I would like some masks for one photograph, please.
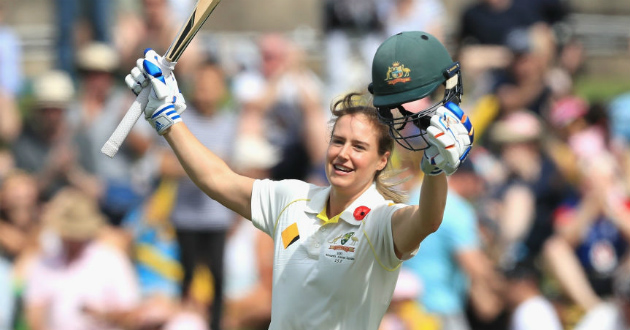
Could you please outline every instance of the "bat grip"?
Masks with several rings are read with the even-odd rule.
[[[148,97],[152,87],[148,86],[143,89],[138,95],[135,100],[110,137],[103,146],[101,150],[102,153],[112,158],[118,151],[123,142],[135,124],[142,114],[148,102]]]

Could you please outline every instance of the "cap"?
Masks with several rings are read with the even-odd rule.
[[[69,75],[63,71],[54,70],[45,73],[36,78],[33,84],[33,93],[36,104],[40,106],[64,107],[71,101],[74,96],[74,88],[73,83]]]
[[[529,111],[522,110],[510,114],[495,123],[489,132],[491,140],[495,143],[512,143],[536,141],[541,137],[542,131],[542,125],[540,120],[537,115]]]
[[[588,112],[588,104],[584,99],[574,96],[567,96],[555,102],[552,107],[550,113],[550,122],[557,127],[564,127],[581,117],[585,116]]]
[[[446,81],[444,71],[450,68],[454,64],[448,52],[438,39],[428,33],[419,31],[402,32],[388,38],[377,50],[372,63],[372,91],[374,95],[373,106],[380,107],[402,104],[413,101],[427,96],[433,92],[438,86]]]
[[[63,238],[81,241],[88,240],[94,238],[106,221],[105,217],[100,211],[98,205],[94,199],[90,198],[83,193],[73,188],[66,188],[57,193],[51,200],[44,213],[43,217],[44,223],[50,226]]]
[[[86,45],[79,50],[77,56],[77,67],[81,70],[107,72],[113,72],[119,67],[119,57],[114,48],[107,44],[98,42],[93,42]]]

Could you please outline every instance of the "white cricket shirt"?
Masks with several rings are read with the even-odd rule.
[[[337,217],[327,219],[325,209],[331,187],[320,187],[296,180],[273,181],[269,180],[257,180],[253,186],[251,206],[252,220],[255,226],[270,235],[275,241],[271,329],[294,330],[302,329],[307,330],[377,330],[391,300],[402,261],[395,254],[391,229],[391,215],[405,205],[386,201],[373,185]]]

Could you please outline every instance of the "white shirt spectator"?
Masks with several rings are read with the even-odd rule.
[[[393,7],[385,22],[387,35],[390,36],[405,31],[425,31],[431,33],[443,32],[446,20],[446,11],[441,0],[406,0],[412,2],[404,12],[401,12],[399,8]],[[399,6],[403,5],[403,1],[399,1]],[[437,34],[436,37],[441,38]]]
[[[11,323],[15,306],[12,289],[12,265],[7,261],[0,256],[0,330],[10,330],[12,325]]]
[[[551,303],[541,296],[535,296],[523,302],[515,309],[510,326],[510,330],[561,330],[563,329],[554,308]]]
[[[619,306],[614,303],[608,302],[598,305],[588,312],[578,323],[573,330],[588,330],[592,329],[603,330],[626,330],[630,328],[624,320]]]

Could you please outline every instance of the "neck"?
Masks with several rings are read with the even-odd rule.
[[[327,212],[327,216],[330,218],[335,216],[343,212],[347,208],[360,196],[367,190],[370,188],[371,184],[368,184],[359,191],[354,193],[349,193],[343,192],[333,186],[331,189],[328,202]]]

